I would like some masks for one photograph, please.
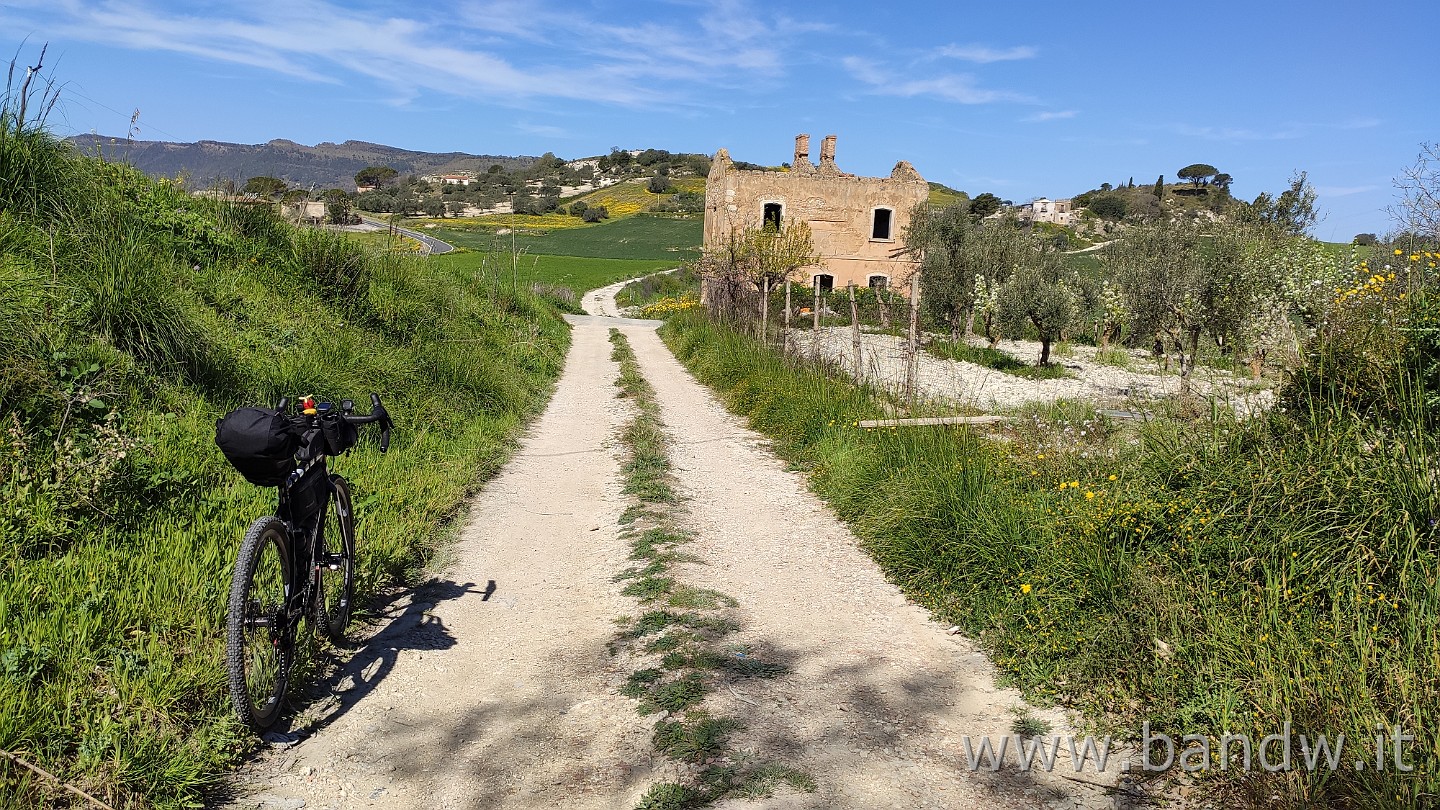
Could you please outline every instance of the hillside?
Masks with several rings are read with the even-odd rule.
[[[460,152],[430,153],[352,140],[308,146],[279,138],[263,144],[239,144],[211,141],[180,143],[157,141],[135,141],[99,135],[80,135],[68,139],[87,155],[103,155],[110,160],[127,162],[154,178],[187,175],[192,185],[203,187],[217,181],[232,180],[239,184],[254,176],[274,176],[297,188],[354,188],[354,174],[369,166],[388,166],[405,175],[466,170],[482,172],[497,164],[508,170],[527,168],[537,158],[469,154]]]
[[[130,167],[80,156],[39,129],[9,130],[0,105],[0,403],[6,418],[0,445],[0,747],[119,808],[196,808],[255,739],[236,726],[225,689],[225,600],[239,542],[250,522],[274,509],[275,492],[248,485],[222,458],[214,443],[216,418],[233,408],[306,393],[331,402],[379,392],[397,423],[393,446],[383,457],[370,434],[332,467],[352,480],[358,526],[358,604],[403,581],[424,563],[468,494],[506,458],[523,423],[542,406],[568,347],[568,331],[552,305],[499,279],[484,284],[441,263],[369,253],[334,232],[290,229],[265,206],[235,206],[193,196],[175,182],[151,180]],[[0,807],[70,807],[60,787],[0,757]],[[306,645],[301,680],[334,661],[335,652]],[[296,682],[291,693],[303,702],[304,683]]]

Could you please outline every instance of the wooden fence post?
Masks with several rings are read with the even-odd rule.
[[[768,297],[770,289],[770,280],[767,275],[763,280],[762,285],[760,305],[760,337],[762,344],[766,344],[768,339]]]
[[[910,314],[908,338],[906,346],[907,350],[907,369],[905,389],[907,404],[913,408],[915,400],[918,369],[918,331],[920,288],[919,268],[912,273],[910,284]]]
[[[818,356],[819,349],[818,344],[820,321],[820,316],[821,296],[820,285],[817,277],[813,282],[814,290],[814,301],[812,315],[812,330],[810,344],[812,358]]]
[[[856,288],[853,280],[848,286],[852,319],[852,340],[854,356],[854,367],[856,379],[863,381],[862,349],[860,325],[858,319],[858,305],[856,295]]]
[[[788,356],[790,352],[790,331],[791,299],[791,280],[787,277],[785,283],[785,309],[783,319],[783,330],[782,353]]]

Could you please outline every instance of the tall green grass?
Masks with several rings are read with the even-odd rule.
[[[273,492],[250,486],[227,466],[213,444],[215,419],[231,408],[307,393],[332,401],[379,392],[399,424],[390,454],[381,457],[372,436],[332,466],[352,480],[358,521],[360,587],[364,595],[404,581],[423,565],[462,502],[505,459],[522,424],[541,407],[562,363],[569,335],[553,306],[497,278],[484,282],[439,263],[368,253],[336,234],[291,229],[265,208],[232,208],[121,166],[78,156],[47,134],[0,117],[0,206],[0,745],[118,807],[195,807],[254,739],[230,718],[223,672],[224,600],[236,549],[248,523],[273,508]],[[0,758],[0,807],[64,806],[68,799],[53,786]]]
[[[1290,723],[1294,734],[1345,734],[1359,750],[1335,774],[1205,772],[1201,785],[1227,803],[1257,806],[1429,806],[1440,785],[1440,590],[1436,584],[1438,439],[1416,419],[1377,424],[1321,402],[1314,410],[1249,421],[1158,422],[1079,452],[1062,452],[1021,430],[1006,446],[982,439],[965,428],[857,429],[854,422],[882,409],[869,394],[816,368],[787,361],[756,342],[693,316],[678,316],[661,333],[688,368],[775,442],[781,454],[809,470],[812,486],[854,529],[873,556],[912,598],[982,641],[1004,675],[1034,699],[1076,707],[1095,731],[1137,735],[1143,721],[1174,735],[1248,733],[1257,741]],[[1375,725],[1399,726],[1419,738],[1405,753],[1414,773],[1373,770]]]

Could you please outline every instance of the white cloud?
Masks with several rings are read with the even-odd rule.
[[[1006,48],[995,48],[978,44],[958,45],[951,44],[941,47],[935,52],[939,56],[984,64],[1002,61],[1021,60],[1035,58],[1039,52],[1034,46],[1017,46]]]
[[[207,4],[168,9],[151,0],[60,0],[52,6],[18,0],[58,35],[136,50],[164,51],[276,72],[306,81],[340,85],[357,73],[389,87],[388,97],[409,98],[424,90],[451,95],[515,100],[549,98],[629,105],[681,100],[686,83],[728,87],[778,75],[783,71],[783,37],[740,0],[704,4],[696,17],[669,24],[611,22],[613,15],[591,16],[538,0],[480,0],[464,3],[444,15],[413,8],[391,13],[345,6],[326,0],[261,0],[228,10]]]
[[[1362,186],[1326,186],[1316,187],[1316,194],[1321,197],[1341,197],[1348,196],[1376,191],[1384,187],[1377,185],[1364,185]]]
[[[526,122],[518,122],[514,125],[516,130],[527,133],[543,137],[555,138],[566,137],[574,134],[570,131],[558,126],[543,124],[537,124]]]
[[[1297,139],[1303,136],[1303,128],[1292,125],[1277,130],[1265,131],[1247,129],[1209,126],[1196,126],[1185,124],[1180,124],[1173,127],[1174,131],[1182,136],[1219,141],[1256,141]]]
[[[1065,110],[1063,111],[1046,111],[1036,113],[1021,119],[1023,122],[1040,123],[1074,118],[1079,112],[1075,110]]]
[[[891,95],[903,97],[929,96],[964,104],[982,104],[1000,102],[1033,102],[1029,97],[1007,91],[985,89],[978,86],[974,76],[967,74],[944,74],[923,78],[913,78],[899,75],[873,60],[853,56],[842,59],[842,64],[852,76],[870,87],[871,92],[882,95]]]

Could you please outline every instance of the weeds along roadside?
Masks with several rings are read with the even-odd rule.
[[[1018,432],[1007,445],[988,441],[960,427],[859,431],[856,421],[881,415],[884,406],[857,387],[691,314],[672,317],[660,333],[677,357],[755,429],[774,438],[777,452],[810,472],[810,485],[851,525],[866,547],[910,597],[980,640],[1004,674],[1033,700],[1076,707],[1096,732],[1137,736],[1143,721],[1174,735],[1248,733],[1256,741],[1290,723],[1294,734],[1345,734],[1365,752],[1345,760],[1374,759],[1375,727],[1399,725],[1419,738],[1406,752],[1414,773],[1347,769],[1327,775],[1208,772],[1199,776],[1206,788],[1239,803],[1300,806],[1349,801],[1361,806],[1421,806],[1440,786],[1436,733],[1440,726],[1440,663],[1437,659],[1435,560],[1435,438],[1417,422],[1384,430],[1317,403],[1302,419],[1291,412],[1253,421],[1159,422],[1142,427],[1135,446],[1106,437],[1069,452],[1044,435]]]
[[[273,508],[273,492],[250,486],[227,466],[213,444],[215,418],[232,408],[307,393],[332,401],[379,391],[399,424],[390,454],[381,457],[371,436],[332,467],[352,480],[358,519],[361,592],[403,583],[423,565],[465,496],[501,465],[523,423],[540,411],[563,362],[569,333],[554,309],[523,289],[480,285],[434,262],[373,254],[335,233],[293,230],[265,206],[232,205],[192,194],[176,182],[150,180],[131,167],[80,156],[43,130],[0,117],[0,400],[0,745],[117,807],[194,807],[255,739],[231,720],[223,672],[224,601],[239,540],[251,520]],[[64,806],[65,794],[0,759],[0,806]]]
[[[640,810],[668,810],[703,806],[728,797],[766,798],[782,785],[805,793],[817,789],[810,776],[783,764],[764,760],[761,754],[737,752],[729,746],[731,733],[743,727],[743,719],[713,715],[704,705],[707,692],[738,679],[776,677],[789,672],[784,666],[765,662],[743,646],[724,644],[725,637],[737,628],[726,612],[737,603],[725,594],[684,584],[674,566],[691,559],[682,548],[693,538],[679,525],[680,499],[674,488],[666,435],[653,389],[643,376],[628,341],[617,329],[611,329],[612,358],[620,364],[617,384],[636,412],[619,437],[630,455],[623,466],[623,490],[633,501],[620,518],[630,545],[632,565],[615,578],[625,584],[621,592],[640,601],[640,614],[624,618],[611,651],[643,666],[631,672],[621,693],[637,700],[636,710],[643,716],[658,715],[651,738],[656,751],[678,765],[679,779],[652,785],[637,806]]]
[[[667,299],[680,300],[689,297],[698,299],[700,284],[699,276],[693,265],[686,265],[674,271],[654,273],[641,278],[626,285],[616,294],[616,304],[622,308],[647,306]]]

